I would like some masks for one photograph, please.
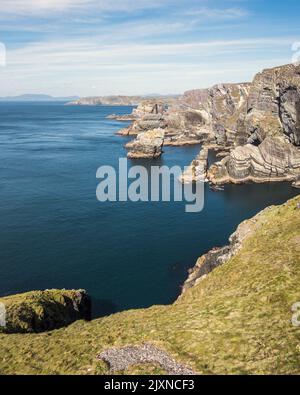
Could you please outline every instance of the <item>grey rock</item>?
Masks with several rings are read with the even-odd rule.
[[[202,182],[206,181],[208,164],[208,149],[206,148],[202,148],[198,156],[193,160],[191,164],[184,172],[180,179],[181,182],[185,184],[197,182],[202,181]]]
[[[179,363],[166,352],[150,344],[145,344],[140,346],[129,346],[121,348],[111,348],[99,354],[97,358],[102,360],[108,364],[112,373],[115,372],[121,372],[126,370],[131,366],[149,363],[154,363],[160,365],[169,375],[195,375],[196,373],[191,369]]]
[[[257,147],[250,144],[238,147],[231,151],[230,154],[221,161],[211,166],[208,172],[208,177],[210,181],[216,184],[221,184],[231,182],[236,183],[240,183],[248,181],[258,182],[262,182],[292,180],[296,180],[300,173],[300,149],[294,146],[283,136],[276,136],[272,137],[268,137]]]
[[[128,155],[127,155],[129,159],[141,159],[139,158],[152,159],[159,158],[162,154],[162,149],[164,141],[164,131],[161,129],[155,129],[140,133],[137,135],[136,139],[129,143],[125,146],[129,151]]]
[[[223,247],[218,247],[214,248],[197,260],[196,265],[189,271],[189,275],[183,286],[182,292],[179,298],[183,296],[187,290],[197,285],[201,281],[210,273],[218,267],[225,264],[240,251],[247,239],[256,232],[258,228],[261,224],[260,219],[270,208],[270,206],[252,218],[243,222],[239,225],[234,233],[230,236],[228,245]]]

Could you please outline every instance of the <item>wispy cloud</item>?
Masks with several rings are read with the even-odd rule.
[[[249,12],[247,10],[240,8],[212,8],[203,7],[189,10],[184,14],[195,17],[200,17],[206,19],[217,21],[224,20],[234,20],[244,18],[248,16],[249,16]]]
[[[40,61],[44,59],[48,62],[55,62],[58,57],[62,60],[68,61],[68,59],[74,57],[75,62],[84,58],[88,61],[92,59],[109,59],[111,63],[116,59],[124,59],[128,60],[138,58],[144,61],[149,57],[155,57],[176,55],[183,58],[183,55],[201,56],[207,52],[214,56],[220,51],[223,53],[227,50],[231,52],[242,51],[253,51],[261,49],[277,49],[281,46],[289,46],[293,42],[293,38],[262,38],[256,39],[250,38],[234,40],[213,40],[181,43],[137,44],[131,42],[111,45],[103,44],[101,37],[87,38],[79,40],[42,42],[31,44],[20,49],[9,51],[8,56],[9,64],[24,63],[32,63],[36,60]]]
[[[71,11],[85,11],[92,8],[96,11],[115,12],[121,11],[123,12],[158,7],[162,5],[162,1],[156,0],[140,0],[136,1],[126,0],[0,0],[0,15],[12,15],[16,16],[31,15],[35,16],[46,15],[49,13],[54,13],[68,10]],[[170,0],[164,0],[167,2]]]
[[[6,95],[31,91],[65,95],[76,94],[144,93],[148,91],[177,92],[193,88],[207,86],[217,82],[241,81],[251,79],[254,73],[262,68],[290,62],[292,41],[299,41],[299,30],[296,10],[283,4],[281,12],[275,11],[259,0],[88,0],[0,0],[1,40],[7,47],[7,67],[0,70],[1,93]],[[91,86],[96,86],[98,91],[91,91]],[[288,4],[293,0],[284,0]],[[284,21],[282,13],[286,12]]]

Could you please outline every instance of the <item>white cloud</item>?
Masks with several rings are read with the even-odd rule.
[[[51,11],[59,11],[80,6],[85,5],[92,2],[92,0],[25,0],[0,0],[0,12],[10,14],[39,14]]]
[[[43,92],[55,95],[66,96],[76,94],[81,96],[111,94],[134,94],[152,92],[154,87],[158,93],[179,93],[185,90],[200,87],[206,87],[219,82],[238,82],[251,79],[254,73],[260,70],[264,65],[273,66],[289,62],[287,57],[284,61],[283,48],[290,48],[291,39],[272,39],[268,38],[237,40],[206,41],[193,43],[161,44],[136,44],[132,43],[113,45],[104,45],[102,38],[59,42],[38,43],[30,45],[24,48],[8,51],[7,62],[7,67],[0,70],[0,79],[2,95],[17,94],[29,92]],[[267,59],[264,54],[274,50],[273,56]]]
[[[141,9],[158,7],[163,4],[160,0],[154,0],[150,1],[146,0],[130,1],[132,0],[0,0],[0,16],[10,15],[15,17],[20,16],[29,15],[34,16],[49,15],[49,13],[55,13],[68,10],[86,10],[91,9],[95,11],[115,12],[117,11],[128,12]],[[164,0],[167,2],[170,0]]]
[[[235,54],[261,50],[279,50],[283,45],[290,49],[291,38],[285,38],[281,39],[273,38],[229,40],[216,40],[197,42],[149,44],[145,43],[137,44],[130,42],[125,43],[108,45],[103,43],[102,37],[94,37],[93,39],[89,38],[79,40],[61,41],[52,41],[48,42],[31,44],[19,49],[8,51],[7,58],[9,66],[45,65],[49,67],[53,64],[60,64],[65,66],[72,65],[93,63],[102,64],[119,64],[140,62],[142,64],[165,61],[169,57],[169,64],[175,61],[181,61],[189,56],[196,58],[200,58],[204,56],[215,56],[226,53],[235,53]]]
[[[17,29],[14,36],[21,40],[7,40],[7,67],[0,70],[1,95],[17,94],[29,92],[42,92],[64,96],[75,94],[81,95],[122,93],[126,94],[143,93],[158,91],[162,93],[173,92],[181,92],[187,89],[208,86],[218,82],[240,81],[251,79],[254,73],[262,68],[289,62],[290,44],[296,40],[285,36],[281,38],[252,38],[257,35],[244,26],[241,35],[233,34],[225,29],[244,25],[244,18],[248,15],[245,10],[238,8],[201,8],[202,0],[59,0],[0,0],[0,14],[2,31]],[[123,13],[144,9],[164,6],[167,4],[173,6],[154,13],[133,14],[122,19]],[[12,22],[12,18],[24,17],[25,18]],[[233,39],[233,37],[246,37],[251,36],[246,39]],[[26,35],[26,28],[33,34]],[[97,92],[93,91],[91,87],[97,87]],[[112,18],[106,14],[115,13]],[[32,42],[26,43],[27,36]]]
[[[224,9],[220,8],[211,8],[201,7],[203,8],[194,9],[188,11],[184,14],[196,17],[197,16],[203,18],[204,20],[207,19],[216,21],[225,20],[231,20],[243,18],[250,15],[249,14],[245,9],[237,8],[228,8]]]

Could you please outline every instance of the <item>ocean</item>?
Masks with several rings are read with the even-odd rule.
[[[0,295],[55,288],[84,288],[92,296],[94,316],[100,316],[127,309],[148,307],[152,305],[172,303],[179,295],[181,286],[187,276],[188,269],[194,265],[198,257],[213,247],[226,244],[230,235],[239,223],[269,205],[280,204],[299,193],[287,183],[256,185],[226,185],[224,192],[212,192],[206,184],[204,210],[199,213],[185,213],[185,202],[124,202],[100,203],[96,198],[96,189],[99,182],[96,178],[96,172],[99,166],[108,165],[118,168],[118,159],[127,155],[123,146],[129,139],[114,134],[129,123],[106,119],[107,115],[114,113],[123,114],[130,113],[133,107],[79,106],[67,106],[55,103],[0,103]],[[145,165],[187,166],[199,151],[199,146],[186,147],[165,147],[163,157],[157,161],[148,161]]]

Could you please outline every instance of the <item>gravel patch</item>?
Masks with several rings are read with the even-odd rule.
[[[150,344],[146,344],[141,346],[129,346],[122,348],[114,348],[108,349],[97,356],[97,358],[107,363],[112,372],[121,371],[125,370],[131,366],[146,363],[158,363],[169,375],[195,375],[196,373],[189,368],[177,362],[167,353]]]

